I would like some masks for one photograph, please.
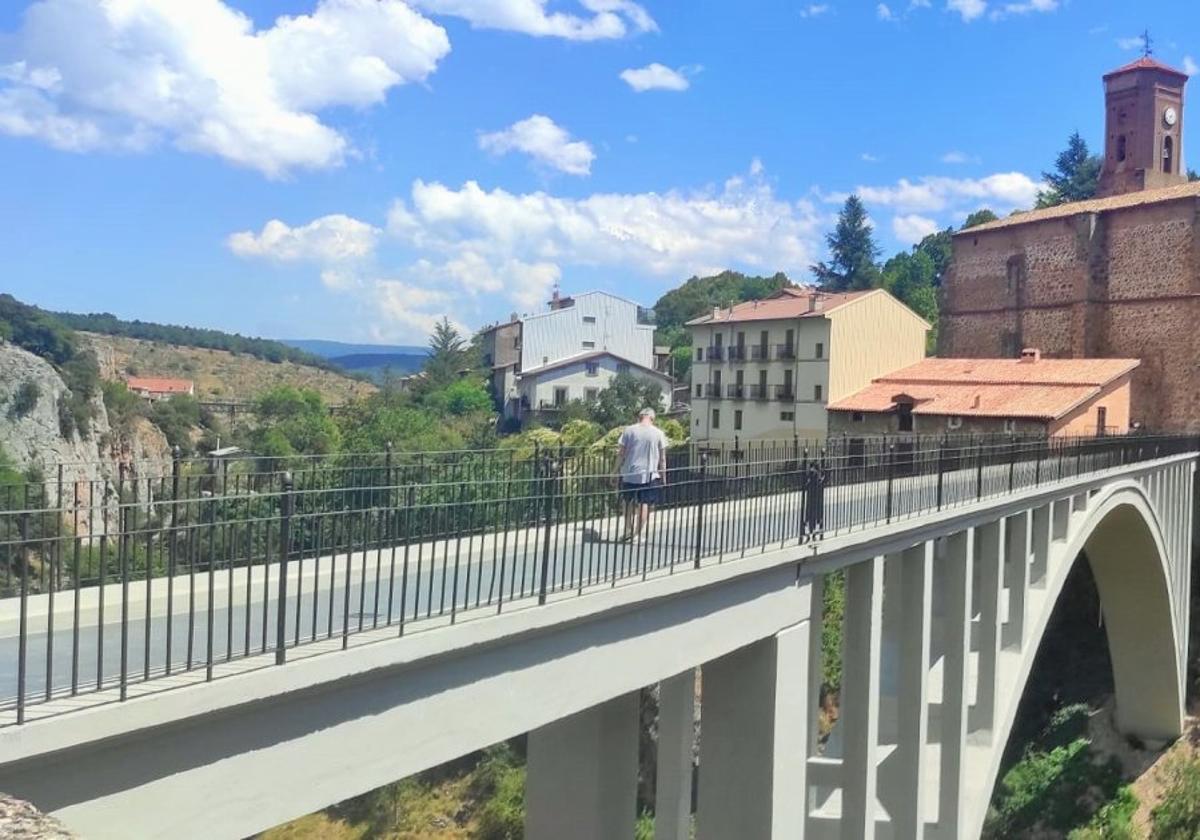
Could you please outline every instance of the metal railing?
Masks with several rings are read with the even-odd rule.
[[[794,345],[784,343],[786,344],[777,344],[776,347],[775,358],[779,360],[794,360],[796,357],[796,349]]]
[[[728,348],[728,361],[735,362],[745,361],[747,357],[746,345],[733,345]]]
[[[121,467],[113,478],[74,482],[67,464],[48,477],[0,487],[0,641],[0,725],[23,723],[33,708],[41,715],[70,712],[78,695],[97,694],[96,702],[127,699],[131,688],[180,685],[168,676],[217,679],[228,662],[252,668],[285,663],[293,650],[311,645],[317,652],[454,622],[460,615],[529,604],[744,556],[749,552],[801,544],[1104,469],[1200,450],[1196,436],[1126,436],[1070,439],[1002,438],[835,438],[821,444],[797,439],[671,449],[648,533],[623,541],[625,501],[617,492],[613,450],[532,447],[434,453],[375,453],[287,459],[174,460],[163,469]]]
[[[709,361],[719,361],[723,359],[725,350],[724,346],[710,346],[705,349],[705,358]]]
[[[704,394],[707,398],[714,399],[718,399],[722,398],[721,384],[711,383],[704,384]]]
[[[774,399],[778,401],[794,402],[796,397],[796,393],[793,387],[788,385],[774,385]]]
[[[750,350],[750,356],[752,361],[768,361],[770,357],[769,354],[769,345],[751,345]]]

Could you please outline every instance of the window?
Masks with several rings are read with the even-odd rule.
[[[702,394],[703,385],[699,383],[695,385],[695,396],[701,398]]]
[[[739,432],[742,428],[743,411],[739,409],[734,411],[734,430]]]
[[[591,340],[584,340],[581,342],[583,348],[588,349],[592,349],[596,347],[595,341]]]
[[[851,417],[851,422],[860,423],[865,422],[865,416],[863,412],[852,412]]]
[[[599,391],[597,388],[585,388],[584,392],[585,396],[585,401],[590,402],[597,400]]]
[[[1107,433],[1107,410],[1105,406],[1097,406],[1097,435],[1102,436]]]
[[[592,377],[598,376],[600,366],[598,361],[589,361],[585,363],[586,375]]]
[[[554,389],[554,405],[557,407],[562,407],[568,400],[568,388],[563,386],[556,386]]]
[[[1005,434],[1015,434],[1016,430],[1016,423],[1015,419],[1004,419],[1003,430]]]
[[[617,367],[617,373],[628,373],[630,370],[630,366],[628,362],[618,362]]]
[[[822,402],[823,398],[823,386],[820,384],[814,384],[814,402]]]
[[[1174,170],[1174,141],[1172,137],[1168,136],[1164,138],[1162,155],[1163,159],[1162,166],[1163,173],[1172,173]]]
[[[595,324],[597,320],[595,316],[590,316],[586,315],[582,317],[583,323],[588,324]]]
[[[695,420],[695,427],[699,427],[701,423],[701,421],[699,417],[698,416]]]
[[[780,420],[783,422],[793,422],[795,417],[794,412],[790,411],[782,411],[780,414]]]
[[[702,347],[698,346],[696,347],[695,360],[697,362],[702,362],[704,352]]]
[[[1125,135],[1120,135],[1117,139],[1116,157],[1118,162],[1126,160],[1126,139]]]
[[[961,416],[952,416],[947,418],[947,428],[953,430],[961,428],[963,421]]]
[[[719,409],[713,408],[711,414],[711,429],[720,429],[720,413]]]
[[[815,348],[815,359],[824,359],[824,346],[822,342],[817,342]]]

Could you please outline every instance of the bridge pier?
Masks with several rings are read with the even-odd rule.
[[[691,833],[691,815],[693,780],[693,746],[695,739],[695,669],[690,669],[660,683],[655,796],[655,840],[689,840]]]
[[[559,840],[570,837],[580,840],[605,840],[632,836],[635,819],[638,758],[639,693],[631,692],[528,733],[525,837],[529,840]]]
[[[810,625],[805,621],[704,665],[702,670],[703,690],[702,726],[696,837],[700,840],[772,840],[804,837],[806,810],[806,761],[810,722],[808,702]]]

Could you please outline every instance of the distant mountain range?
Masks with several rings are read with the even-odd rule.
[[[385,374],[404,375],[420,370],[428,353],[428,348],[422,346],[358,344],[314,339],[282,339],[281,343],[299,350],[321,357],[347,371],[366,374],[377,381],[381,380]]]
[[[428,347],[416,345],[359,344],[317,339],[279,339],[279,343],[328,359],[357,355],[388,355],[392,354],[424,356],[428,354]]]

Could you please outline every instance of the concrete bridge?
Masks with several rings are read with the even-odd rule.
[[[228,569],[94,587],[50,603],[47,593],[0,601],[0,659],[21,681],[0,725],[0,789],[29,799],[90,838],[242,837],[522,733],[528,733],[527,836],[532,839],[632,837],[638,757],[638,690],[660,684],[655,836],[677,840],[690,836],[696,671],[702,672],[703,713],[695,819],[698,838],[977,838],[1016,710],[1047,622],[1073,563],[1089,562],[1099,589],[1115,679],[1117,725],[1147,743],[1164,744],[1180,734],[1183,711],[1196,441],[1172,438],[1030,446],[934,461],[890,451],[882,471],[872,473],[859,459],[817,468],[785,453],[738,466],[754,493],[714,493],[716,468],[677,474],[678,484],[699,481],[701,491],[660,512],[655,531],[635,546],[609,542],[620,524],[610,516],[539,518],[503,532],[404,543],[397,562],[396,542]],[[817,717],[822,671],[822,587],[831,572],[844,573],[846,590],[840,718],[827,740],[819,738]],[[69,627],[75,643],[39,681],[30,678],[54,648],[55,628]],[[79,681],[79,661],[93,658],[119,638],[120,675],[101,663]],[[103,605],[122,622],[96,642]],[[821,530],[805,535],[817,500]]]

